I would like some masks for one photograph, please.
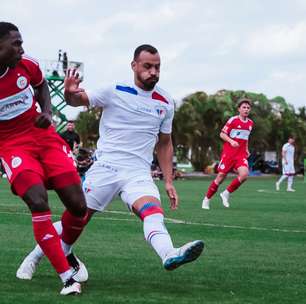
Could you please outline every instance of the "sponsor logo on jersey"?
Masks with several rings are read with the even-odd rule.
[[[14,157],[11,162],[11,164],[12,168],[16,168],[21,165],[22,161],[23,160],[19,157]]]
[[[144,106],[139,106],[135,109],[139,112],[152,113],[152,110],[150,108],[142,107]]]
[[[21,89],[23,89],[27,87],[28,81],[27,83],[27,78],[23,76],[19,76],[16,83],[18,88]]]

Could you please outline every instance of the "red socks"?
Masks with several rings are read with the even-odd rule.
[[[41,248],[45,255],[46,255],[58,274],[60,274],[70,270],[70,267],[65,256],[61,246],[60,238],[57,233],[55,229],[51,220],[51,214],[50,210],[45,212],[32,212],[32,220],[34,236],[37,242]]]
[[[232,193],[233,192],[239,188],[240,187],[242,183],[240,182],[239,177],[238,177],[234,179],[227,188],[228,192]]]
[[[76,241],[83,230],[84,226],[88,223],[88,218],[87,214],[83,217],[77,217],[73,215],[67,210],[66,209],[62,216],[62,220],[61,218],[63,229],[61,237],[64,242],[69,245],[71,245]]]
[[[219,185],[218,186],[215,182],[215,179],[210,185],[206,194],[206,197],[209,199],[217,192]]]

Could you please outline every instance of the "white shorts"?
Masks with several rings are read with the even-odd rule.
[[[118,166],[111,165],[101,161],[96,161],[87,172],[83,185],[83,189],[85,196],[88,208],[99,211],[103,211],[109,204],[116,195],[120,196],[123,202],[127,204],[130,210],[136,200],[144,196],[152,196],[156,198],[160,201],[160,196],[159,191],[152,178],[150,171],[135,168],[128,170],[125,168]]]
[[[294,175],[295,173],[295,169],[293,164],[291,163],[284,164],[283,162],[282,167],[283,175]]]

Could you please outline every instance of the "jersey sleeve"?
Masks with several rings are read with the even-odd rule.
[[[109,104],[112,94],[112,87],[108,86],[110,87],[106,87],[91,91],[88,91],[87,93],[89,101],[89,104],[94,107],[105,107]]]
[[[174,114],[174,102],[173,105],[167,112],[166,115],[161,124],[160,128],[160,132],[166,134],[170,134],[172,131],[172,125]]]
[[[223,127],[221,131],[222,132],[229,136],[230,132],[231,131],[233,127],[232,125],[233,117],[231,117],[226,123]]]
[[[287,143],[283,145],[282,150],[283,152],[287,152],[288,148],[288,147]]]
[[[35,88],[36,87],[40,85],[44,81],[44,77],[42,72],[39,66],[39,64],[36,60],[29,57],[25,56],[22,60],[27,69],[29,73],[30,78],[30,82],[31,86]]]

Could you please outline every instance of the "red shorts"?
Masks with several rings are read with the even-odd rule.
[[[233,157],[225,155],[222,155],[220,162],[218,166],[218,172],[221,173],[227,174],[228,173],[233,169],[236,170],[240,167],[247,167],[248,169],[248,162],[246,157],[240,156],[235,156]]]
[[[34,128],[28,134],[5,142],[0,148],[0,158],[10,183],[14,192],[21,196],[32,186],[39,183],[44,183],[48,189],[58,189],[68,185],[75,184],[80,182],[71,150],[64,140],[56,133],[52,126],[47,129]],[[19,173],[24,173],[22,179],[17,179],[15,185],[14,182]],[[32,180],[27,180],[26,175],[29,171],[32,173],[28,177]],[[24,185],[16,185],[21,182]],[[18,189],[22,189],[22,191],[15,191]]]

